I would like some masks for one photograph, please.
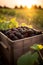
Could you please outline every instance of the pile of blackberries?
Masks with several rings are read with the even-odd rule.
[[[7,30],[0,30],[0,31],[6,35],[6,36],[12,40],[16,40],[21,39],[28,37],[34,36],[37,35],[42,34],[42,32],[38,31],[35,30],[24,26],[25,27],[20,27]]]

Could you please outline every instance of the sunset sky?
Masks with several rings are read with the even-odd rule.
[[[0,0],[0,5],[4,6],[5,5],[12,8],[16,5],[20,6],[21,5],[25,6],[30,7],[35,4],[40,5],[43,7],[43,0]]]

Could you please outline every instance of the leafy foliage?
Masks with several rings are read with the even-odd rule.
[[[36,52],[33,53],[32,52],[29,52],[27,54],[25,54],[19,58],[17,63],[18,65],[34,65],[34,63],[37,63],[38,65],[42,65],[43,64],[43,58],[40,52],[40,50],[42,50],[43,49],[43,45],[40,44],[34,44],[33,46],[31,46],[32,49],[37,50]],[[39,55],[40,55],[40,59],[38,61]],[[37,52],[37,51],[39,51]],[[39,53],[38,53],[39,52]],[[41,59],[41,60],[40,59]],[[40,60],[40,61],[39,61]]]
[[[43,49],[43,45],[39,44],[33,44],[35,45],[31,46],[32,49],[37,50],[42,50]]]
[[[38,58],[38,53],[36,52],[32,54],[30,51],[29,53],[28,53],[24,55],[19,58],[17,63],[19,64],[17,65],[34,65],[35,61],[36,63]]]
[[[6,19],[1,20],[3,19],[0,19],[0,29],[3,30],[10,29],[16,27],[18,27],[18,23],[15,18],[13,18],[9,21],[4,20]]]

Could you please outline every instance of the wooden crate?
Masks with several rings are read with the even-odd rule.
[[[43,34],[38,35],[31,37],[26,38],[14,41],[11,40],[6,36],[2,33],[0,31],[0,43],[2,47],[1,48],[2,52],[4,56],[7,60],[9,65],[13,65],[16,64],[18,58],[22,55],[29,51],[30,46],[36,43],[37,44],[38,43],[42,43],[43,41]]]

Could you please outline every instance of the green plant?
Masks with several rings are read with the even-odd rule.
[[[32,65],[36,62],[38,62],[37,59],[38,59],[38,55],[37,52],[33,53],[33,54],[30,52],[28,52],[28,53],[20,57],[17,63],[19,65]]]
[[[41,50],[43,49],[43,45],[39,44],[34,44],[34,45],[30,47],[34,50],[36,51],[33,53],[31,52],[33,51],[26,53],[28,54],[25,54],[18,59],[17,64],[20,65],[35,65],[36,62],[37,65],[41,65],[40,64],[42,65],[39,61],[38,59],[40,57],[41,60],[40,61],[42,61],[43,64],[43,58],[40,51]]]
[[[2,19],[4,20],[0,19],[0,29],[3,30],[12,29],[10,28],[18,27],[18,21],[17,23],[16,18],[11,18],[10,21],[6,21],[6,19]]]
[[[37,52],[39,56],[39,65],[42,65],[43,63],[43,57],[40,51],[43,49],[43,45],[39,44],[33,44],[35,45],[31,46],[32,49],[36,51],[37,51]]]

